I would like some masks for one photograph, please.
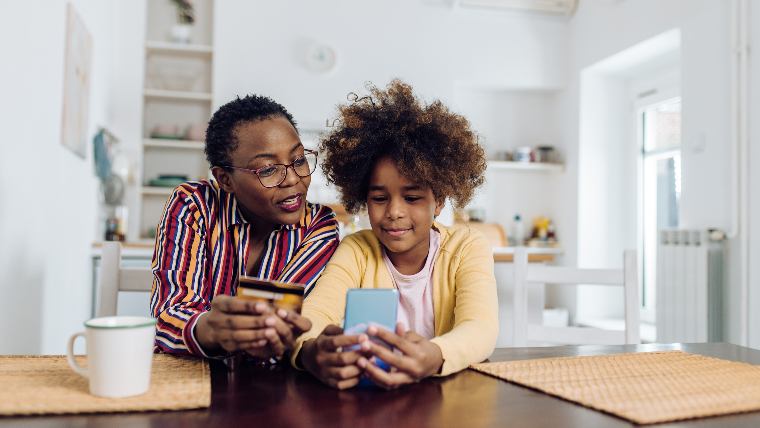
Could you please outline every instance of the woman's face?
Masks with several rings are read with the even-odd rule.
[[[292,168],[287,168],[285,179],[278,186],[269,188],[263,186],[255,174],[236,169],[229,171],[219,168],[214,168],[213,172],[221,187],[229,193],[234,193],[243,214],[249,222],[260,225],[295,224],[299,222],[305,208],[307,190],[310,183],[310,176],[299,177]],[[272,118],[239,124],[233,131],[239,143],[235,150],[231,153],[231,166],[253,170],[274,164],[290,164],[295,159],[304,155],[304,148],[296,131],[286,118],[278,116]]]
[[[368,214],[373,232],[384,246],[392,260],[396,257],[419,257],[423,259],[427,256],[430,232],[435,216],[440,214],[443,204],[436,200],[431,189],[420,185],[401,175],[394,162],[389,158],[382,158],[376,164],[371,175],[368,190],[367,200]]]

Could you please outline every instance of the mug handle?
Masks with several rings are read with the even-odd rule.
[[[75,372],[84,377],[88,379],[88,373],[87,368],[82,367],[78,365],[74,358],[74,352],[73,350],[76,339],[81,336],[86,339],[85,332],[79,332],[74,334],[70,337],[68,341],[67,352],[67,360],[69,365]]]

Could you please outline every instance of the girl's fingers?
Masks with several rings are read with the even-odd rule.
[[[382,345],[370,342],[370,347],[368,352],[384,361],[386,363],[400,371],[412,374],[417,373],[417,365],[414,359],[402,354],[394,352]]]
[[[343,367],[336,367],[328,369],[328,374],[331,378],[339,380],[344,380],[354,378],[358,378],[362,371],[358,366],[354,365],[351,365]]]
[[[377,328],[376,333],[369,335],[373,335],[400,350],[405,354],[410,355],[416,351],[415,344],[404,338],[394,333],[387,330],[381,328]]]
[[[322,358],[322,361],[324,365],[339,367],[347,366],[351,365],[355,365],[358,359],[363,356],[359,353],[354,351],[349,351],[345,352],[341,352],[325,353]]]
[[[361,342],[367,339],[367,335],[337,335],[335,336],[327,336],[317,339],[318,349],[325,351],[334,352],[340,348],[349,347],[353,345],[357,345]]]
[[[376,384],[386,389],[393,389],[405,384],[413,383],[414,379],[409,376],[405,373],[400,371],[392,372],[387,372],[372,363],[366,359],[359,359],[359,366],[364,369],[364,373]]]

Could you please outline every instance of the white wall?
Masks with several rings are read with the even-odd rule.
[[[749,190],[750,194],[749,209],[749,222],[750,228],[748,238],[750,243],[749,262],[749,282],[750,286],[749,295],[749,346],[760,349],[760,328],[751,326],[760,326],[760,274],[760,226],[757,222],[760,217],[760,168],[756,168],[760,163],[760,121],[757,120],[760,113],[760,59],[756,53],[760,47],[760,6],[755,2],[750,2],[750,43],[754,48],[755,55],[750,55],[750,93],[749,97],[750,109],[748,116],[750,125],[749,164],[755,168],[750,167],[750,175]]]
[[[579,135],[577,112],[573,109],[578,105],[580,74],[583,69],[638,43],[674,28],[680,28],[682,40],[681,65],[683,72],[681,77],[683,104],[683,185],[681,220],[683,227],[692,228],[718,227],[726,230],[730,228],[734,208],[730,200],[730,156],[729,97],[730,91],[729,58],[729,2],[718,0],[648,0],[612,2],[599,0],[582,2],[571,24],[573,53],[571,57],[571,73],[565,106],[567,110],[566,135]],[[578,155],[570,150],[568,173],[576,177],[564,183],[564,190],[559,193],[565,206],[577,207],[580,185],[575,166],[582,166],[573,159]],[[726,314],[726,340],[739,342],[738,310]],[[727,286],[726,298],[728,307],[738,307],[737,281],[732,277]],[[582,260],[581,254],[574,254],[569,248],[567,261]],[[573,212],[569,210],[563,213],[566,223],[572,222]],[[731,258],[729,267],[732,272],[737,272],[736,258]],[[577,240],[579,246],[587,233],[579,229]],[[579,225],[589,222],[589,217],[575,219]],[[578,206],[579,217],[583,210]]]
[[[238,94],[257,93],[267,94],[286,106],[303,125],[321,127],[334,113],[336,104],[345,102],[349,91],[363,92],[365,82],[370,81],[382,87],[393,77],[405,78],[426,99],[440,98],[450,103],[456,82],[494,88],[560,86],[564,79],[566,22],[561,19],[467,9],[453,10],[447,6],[400,0],[357,2],[348,0],[298,1],[230,0],[216,4],[214,32],[215,61],[214,88],[216,105],[226,102]],[[338,58],[337,69],[324,75],[310,72],[303,65],[304,50],[312,42],[327,43],[335,48]]]
[[[98,201],[98,185],[93,173],[91,148],[89,140],[86,159],[80,158],[60,144],[66,1],[0,2],[0,49],[3,53],[3,66],[0,71],[0,116],[3,122],[3,141],[0,148],[0,234],[2,241],[0,248],[0,288],[3,294],[4,308],[0,315],[0,353],[62,353],[68,336],[81,328],[90,311],[90,247],[96,236]],[[89,139],[98,125],[109,126],[111,92],[116,86],[112,81],[115,29],[118,18],[115,3],[96,0],[77,0],[72,2],[93,37],[93,56],[90,93]]]

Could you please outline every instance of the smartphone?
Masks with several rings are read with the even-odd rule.
[[[394,333],[397,317],[399,295],[397,289],[351,289],[347,290],[344,322],[344,334],[351,335],[364,333],[369,325],[375,325],[388,330]],[[386,371],[390,371],[390,366],[381,359],[375,358],[375,365]],[[359,386],[371,387],[375,384],[369,379],[364,377],[359,381]],[[390,345],[379,339],[371,339],[377,343],[392,349]],[[346,351],[358,349],[358,345],[346,349]]]
[[[237,291],[237,298],[268,303],[276,307],[285,309],[300,313],[301,308],[304,296],[304,287],[302,284],[288,283],[245,276],[239,277],[239,283]]]
[[[344,321],[344,330],[345,334],[356,334],[363,333],[369,325],[377,325],[393,332],[396,324],[399,297],[397,289],[348,289],[346,297],[346,301]]]

